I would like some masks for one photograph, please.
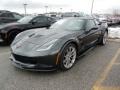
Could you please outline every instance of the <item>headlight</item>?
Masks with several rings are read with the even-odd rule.
[[[51,41],[47,43],[46,43],[40,47],[39,48],[38,47],[36,51],[39,51],[37,52],[41,51],[45,51],[51,49],[51,48],[58,39],[55,39]]]

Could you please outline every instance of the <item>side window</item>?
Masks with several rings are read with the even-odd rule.
[[[13,17],[12,13],[2,13],[0,16],[1,17],[13,18]]]
[[[15,17],[11,14],[13,13],[6,13],[7,17],[12,18],[13,18]]]
[[[21,15],[13,13],[14,18],[19,19],[23,18],[22,17]]]
[[[12,13],[8,13],[8,17],[14,18],[14,17]]]
[[[48,20],[48,18],[46,17],[42,17],[42,21],[41,19],[42,22],[47,22]]]
[[[65,24],[64,26],[65,28],[69,30],[84,30],[84,25],[85,21],[83,20],[74,20],[70,22],[67,24],[66,22],[67,26],[67,28]]]
[[[8,17],[6,13],[2,13],[0,16],[1,17]]]
[[[87,30],[89,30],[97,25],[95,24],[94,20],[88,20],[86,27]]]
[[[42,17],[37,17],[31,21],[38,23],[42,23],[47,21],[47,19],[48,18],[44,17],[40,16]]]

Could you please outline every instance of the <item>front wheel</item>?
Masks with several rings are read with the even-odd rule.
[[[104,34],[99,40],[99,44],[101,45],[105,45],[107,41],[108,37],[108,32],[106,30]]]
[[[11,44],[14,39],[20,32],[16,31],[12,32],[10,32],[7,40],[8,40],[8,44]]]
[[[75,63],[77,55],[77,53],[76,46],[73,44],[68,44],[64,49],[61,54],[61,58],[60,67],[62,70],[67,70],[71,68],[72,68]]]

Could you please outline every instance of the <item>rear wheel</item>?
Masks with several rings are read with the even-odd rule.
[[[75,63],[77,55],[77,53],[76,46],[73,44],[68,44],[64,49],[62,52],[61,57],[60,68],[63,70],[67,70],[71,68],[72,68]]]

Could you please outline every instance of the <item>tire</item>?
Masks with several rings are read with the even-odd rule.
[[[18,34],[21,32],[15,31],[14,32],[10,32],[7,40],[8,44],[11,44],[14,39],[17,35]]]
[[[75,45],[70,43],[71,44],[66,45],[62,52],[60,56],[60,68],[63,72],[64,71],[71,69],[74,65],[76,60],[77,54],[76,46]]]
[[[99,40],[99,45],[106,45],[107,40],[108,36],[108,32],[106,30],[104,34]]]

